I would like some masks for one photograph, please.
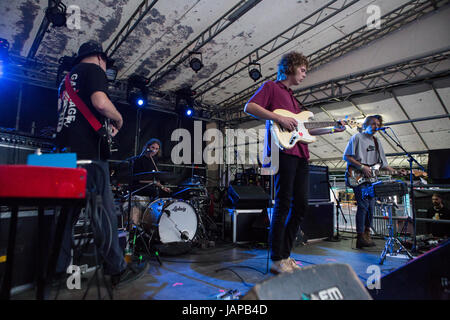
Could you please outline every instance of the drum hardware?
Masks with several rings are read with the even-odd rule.
[[[144,230],[140,227],[135,225],[132,227],[133,235],[133,247],[132,251],[133,255],[135,254],[136,250],[136,240],[140,239],[145,249],[145,250],[149,257],[153,255],[151,253],[153,250],[153,254],[156,258],[159,264],[162,266],[162,263],[157,252],[158,251],[154,249],[152,245],[152,241],[154,233],[154,231],[151,232],[150,235]],[[143,238],[146,237],[149,239],[147,241]],[[147,245],[148,242],[148,247]]]

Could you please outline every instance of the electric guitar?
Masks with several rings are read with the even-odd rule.
[[[364,183],[373,183],[378,181],[378,176],[382,174],[391,174],[386,170],[380,170],[382,164],[377,164],[370,166],[363,164],[371,169],[372,177],[366,177],[363,172],[363,171],[352,166],[349,166],[346,172],[345,176],[347,183],[350,187],[355,187]],[[413,169],[412,171],[414,176],[419,177],[428,177],[427,173],[421,170]],[[405,170],[402,172],[405,174],[409,174],[409,171]]]
[[[99,130],[99,133],[101,137],[100,147],[102,155],[106,158],[110,157],[112,153],[118,151],[118,150],[115,146],[113,139],[111,126],[112,124],[110,119],[106,119],[102,127],[103,128]]]
[[[290,149],[294,147],[297,142],[305,143],[307,144],[315,142],[317,138],[309,134],[309,129],[317,128],[321,128],[340,125],[337,121],[319,122],[312,122],[307,120],[314,117],[313,113],[309,111],[305,111],[295,114],[284,109],[277,109],[272,112],[280,115],[293,118],[297,120],[297,127],[293,131],[289,131],[277,123],[273,121],[271,127],[271,132],[277,146],[281,149]],[[344,124],[353,127],[359,125],[353,120],[343,120]]]

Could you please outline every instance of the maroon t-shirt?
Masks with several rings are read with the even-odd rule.
[[[296,114],[302,111],[304,111],[295,98],[291,89],[287,88],[281,81],[268,81],[263,84],[251,98],[249,102],[255,103],[260,106],[270,111],[273,111],[277,109],[284,109]],[[286,154],[297,156],[301,158],[309,159],[309,154],[308,145],[303,143],[298,142],[293,148],[281,150]],[[271,138],[270,129],[270,121],[266,121],[265,150],[265,154],[270,155]]]

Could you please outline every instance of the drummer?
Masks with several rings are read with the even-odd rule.
[[[149,187],[145,188],[132,197],[131,219],[134,225],[138,225],[143,212],[150,201],[152,199],[162,196],[171,192],[171,189],[164,186],[157,180],[138,180],[134,186],[134,190],[149,184]],[[145,145],[139,157],[134,160],[133,173],[137,174],[146,172],[159,171],[157,164],[157,158],[161,157],[162,153],[162,144],[160,140],[152,137]]]

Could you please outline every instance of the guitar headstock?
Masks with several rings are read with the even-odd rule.
[[[348,119],[350,120],[345,120],[346,125],[347,125],[351,128],[355,128],[355,127],[357,128],[362,127],[362,124],[357,122],[355,119]]]

